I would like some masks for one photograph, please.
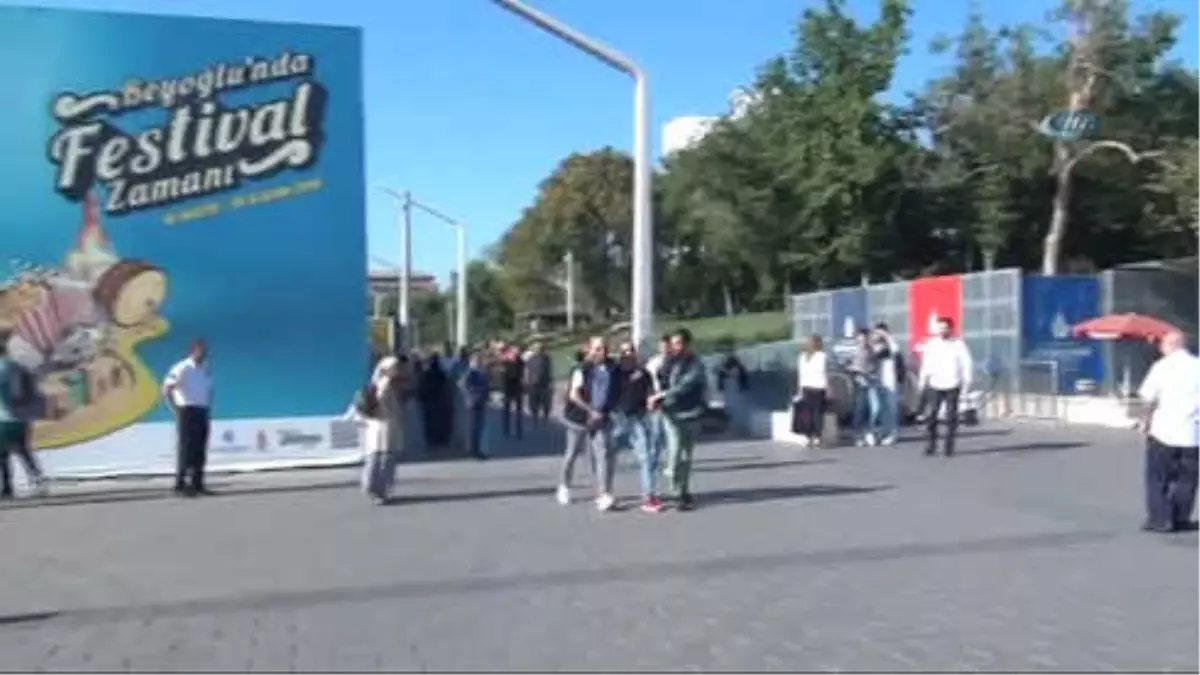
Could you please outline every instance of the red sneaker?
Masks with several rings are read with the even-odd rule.
[[[640,507],[643,512],[648,513],[658,513],[664,510],[663,503],[656,497],[649,497],[644,499]]]

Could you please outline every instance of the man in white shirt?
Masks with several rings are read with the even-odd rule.
[[[1145,418],[1140,426],[1148,434],[1145,473],[1147,520],[1142,529],[1158,532],[1168,532],[1194,530],[1195,524],[1191,517],[1197,489],[1197,448],[1200,444],[1200,361],[1185,349],[1183,334],[1173,331],[1163,338],[1159,347],[1163,357],[1154,363],[1141,385],[1139,396],[1146,405]]]
[[[919,381],[923,399],[926,404],[928,438],[925,455],[935,455],[938,437],[939,412],[944,405],[946,412],[946,434],[944,442],[944,454],[948,457],[954,455],[958,416],[959,400],[962,393],[970,389],[973,365],[970,353],[965,343],[953,334],[954,327],[952,319],[940,318],[938,322],[938,334],[926,341],[922,353]]]
[[[177,462],[175,488],[176,494],[183,496],[195,496],[209,493],[204,484],[204,473],[210,429],[210,412],[213,391],[212,379],[206,364],[207,348],[204,340],[196,340],[192,345],[186,358],[175,364],[169,371],[164,381],[162,391],[169,407],[175,412],[177,425]]]

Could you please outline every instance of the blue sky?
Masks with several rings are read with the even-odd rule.
[[[629,79],[504,11],[487,0],[25,0],[14,4],[342,24],[364,27],[368,181],[412,191],[420,199],[469,224],[469,250],[474,256],[493,243],[533,199],[537,185],[565,155],[609,145],[628,150],[632,141],[632,88]],[[723,113],[729,92],[750,80],[758,64],[789,47],[795,16],[817,0],[530,0],[531,4],[626,53],[642,65],[650,81],[656,148],[662,122],[679,115]],[[946,66],[946,58],[930,56],[926,45],[937,35],[958,32],[967,11],[966,0],[916,0],[910,52],[897,72],[893,95],[915,90]],[[454,232],[436,220],[418,215],[414,222],[413,267],[445,277],[455,266]],[[396,211],[389,197],[370,189],[368,197],[368,228],[371,254],[392,261],[399,261]],[[1197,61],[1197,6],[1194,0],[1133,0],[1134,9],[1167,8],[1186,17],[1176,55],[1194,67]],[[989,23],[1041,21],[1056,0],[979,0]],[[862,18],[874,17],[877,0],[850,0]]]

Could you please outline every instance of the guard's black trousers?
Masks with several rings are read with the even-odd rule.
[[[1168,530],[1188,529],[1197,491],[1198,469],[1198,448],[1168,446],[1152,437],[1147,437],[1145,479],[1145,492],[1147,511],[1147,526],[1153,529]]]
[[[183,490],[190,487],[194,491],[204,490],[204,474],[211,423],[209,408],[194,406],[179,407],[177,414],[177,462],[175,486],[176,490]]]
[[[946,412],[944,444],[944,453],[948,456],[954,454],[958,424],[960,388],[950,389],[930,389],[926,391],[926,413],[928,417],[926,422],[927,432],[926,454],[935,454],[938,440],[938,429],[940,412],[944,406]]]
[[[523,393],[519,390],[505,389],[503,393],[502,414],[502,429],[504,437],[511,437],[515,433],[516,439],[521,439],[523,434]]]

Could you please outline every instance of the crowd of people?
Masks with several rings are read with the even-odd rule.
[[[902,420],[901,401],[908,378],[909,366],[905,355],[886,322],[880,322],[872,329],[863,329],[831,351],[850,383],[848,392],[852,433],[858,446],[891,445],[896,442]],[[938,321],[938,331],[921,344],[916,386],[923,396],[915,416],[926,425],[926,455],[936,454],[939,442],[939,426],[945,426],[945,432],[941,439],[943,453],[951,457],[954,453],[962,399],[972,386],[973,362],[967,343],[956,335],[953,320],[943,318]],[[833,365],[821,335],[812,335],[798,357],[796,394],[793,400],[793,429],[803,445],[821,446],[825,435],[825,421],[832,402],[831,373]]]
[[[573,502],[574,470],[579,458],[586,455],[591,472],[591,497],[598,511],[611,511],[617,504],[613,488],[616,453],[628,449],[639,459],[640,509],[655,514],[670,505],[684,512],[696,505],[690,482],[695,435],[708,407],[706,367],[692,350],[692,334],[682,329],[662,336],[656,353],[642,356],[631,342],[623,342],[613,355],[604,336],[593,337],[579,350],[568,374],[559,420],[565,428],[565,446],[553,496],[563,506]],[[458,446],[480,460],[488,457],[485,429],[495,393],[504,436],[521,439],[526,409],[534,425],[546,425],[555,406],[553,363],[540,342],[527,349],[497,341],[479,350],[380,357],[367,382],[355,395],[345,416],[362,422],[364,457],[362,488],[377,504],[388,502],[398,461],[420,436],[432,453]],[[1166,532],[1196,529],[1191,516],[1196,494],[1200,437],[1200,360],[1187,351],[1183,335],[1175,330],[1157,341],[1162,358],[1150,369],[1138,393],[1145,410],[1139,426],[1147,436],[1145,480],[1147,531]],[[809,339],[799,356],[793,427],[807,445],[821,445],[831,395],[831,353],[850,377],[851,422],[857,445],[894,444],[900,420],[899,395],[908,371],[904,355],[885,323],[858,333],[851,343],[828,351],[818,335]],[[961,398],[972,388],[972,355],[950,319],[940,319],[937,333],[920,345],[916,382],[922,401],[916,416],[925,426],[925,455],[954,455]],[[214,386],[207,367],[207,345],[198,339],[164,379],[162,393],[178,422],[176,492],[182,496],[207,495],[204,479]],[[31,428],[45,413],[35,377],[7,355],[0,338],[0,500],[13,497],[11,457],[20,457],[36,490],[44,492],[47,481],[31,447]],[[746,369],[734,359],[726,359],[717,378],[746,387]]]
[[[691,350],[691,333],[683,329],[661,337],[658,352],[643,359],[631,342],[623,342],[614,356],[602,336],[590,338],[575,356],[562,404],[560,421],[565,428],[565,449],[554,498],[561,504],[571,504],[575,464],[585,455],[592,473],[592,496],[597,510],[610,511],[618,504],[613,492],[615,454],[626,448],[635,454],[640,463],[641,510],[661,512],[669,501],[682,511],[694,505],[689,479],[696,426],[707,408],[707,380],[704,366]],[[366,460],[362,486],[375,502],[384,503],[389,499],[396,462],[411,443],[412,407],[419,407],[426,446],[433,451],[456,443],[478,459],[486,459],[487,411],[495,394],[500,418],[500,432],[507,438],[522,439],[526,412],[535,427],[549,422],[555,401],[553,364],[542,343],[533,343],[526,352],[518,345],[497,341],[473,353],[465,351],[450,359],[437,352],[380,358],[367,384],[357,393],[347,415],[363,423]],[[669,481],[665,489],[659,489],[660,474]]]

